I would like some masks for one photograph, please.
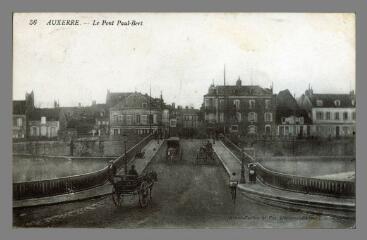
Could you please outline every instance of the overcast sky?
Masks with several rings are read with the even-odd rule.
[[[104,104],[108,88],[111,92],[126,92],[137,91],[149,94],[149,85],[153,96],[158,97],[162,90],[165,102],[199,107],[203,101],[203,96],[212,82],[223,86],[223,69],[226,65],[226,84],[233,84],[240,76],[244,85],[254,84],[269,88],[273,81],[275,93],[288,88],[299,97],[310,83],[316,93],[346,93],[355,88],[355,19],[353,14],[333,14],[241,13],[215,13],[185,14],[181,13],[157,14],[136,13],[106,14],[97,13],[91,14],[50,14],[16,14],[14,18],[14,44],[13,99],[24,99],[25,92],[34,90],[36,105],[43,107],[52,106],[53,99],[59,100],[61,106],[90,105],[93,100]],[[49,26],[45,24],[51,19],[79,19],[81,26]],[[126,21],[130,20],[143,21],[143,26],[115,26],[118,20]],[[113,26],[92,26],[93,20],[104,20],[115,21]],[[37,19],[37,25],[29,25],[30,19]]]

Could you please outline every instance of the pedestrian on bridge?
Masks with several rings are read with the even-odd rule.
[[[229,184],[231,192],[232,199],[235,203],[236,199],[236,193],[237,189],[238,181],[236,177],[236,173],[234,172],[233,172],[231,177],[230,175],[230,180]]]

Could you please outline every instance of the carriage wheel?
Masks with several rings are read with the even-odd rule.
[[[147,182],[145,181],[140,185],[139,194],[139,203],[141,208],[145,208],[148,205],[150,196],[149,189],[150,189]]]
[[[115,206],[120,207],[122,205],[123,201],[123,197],[120,193],[119,195],[114,189],[112,193],[112,196],[113,204],[114,202]]]

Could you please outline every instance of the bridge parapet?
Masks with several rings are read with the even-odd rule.
[[[13,183],[13,200],[20,200],[34,198],[46,197],[75,192],[84,190],[96,187],[105,184],[108,178],[108,165],[100,170],[84,174],[45,180],[33,181],[21,182]],[[153,135],[149,135],[142,140],[126,152],[126,158],[130,160],[134,157],[136,153],[142,149],[149,141],[153,139]],[[113,160],[113,164],[119,169],[123,164],[125,159],[125,155],[122,155]]]
[[[273,187],[279,188],[287,190],[307,193],[314,194],[333,196],[338,197],[350,197],[355,198],[355,181],[346,181],[323,179],[293,175],[277,172],[266,168],[258,162],[257,163],[255,157],[254,157],[242,150],[228,139],[224,137],[223,142],[232,153],[239,159],[244,158],[245,163],[256,163],[257,178],[262,182]]]

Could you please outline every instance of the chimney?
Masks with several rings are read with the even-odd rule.
[[[241,86],[242,84],[242,80],[241,82],[240,76],[236,82],[236,86]]]

